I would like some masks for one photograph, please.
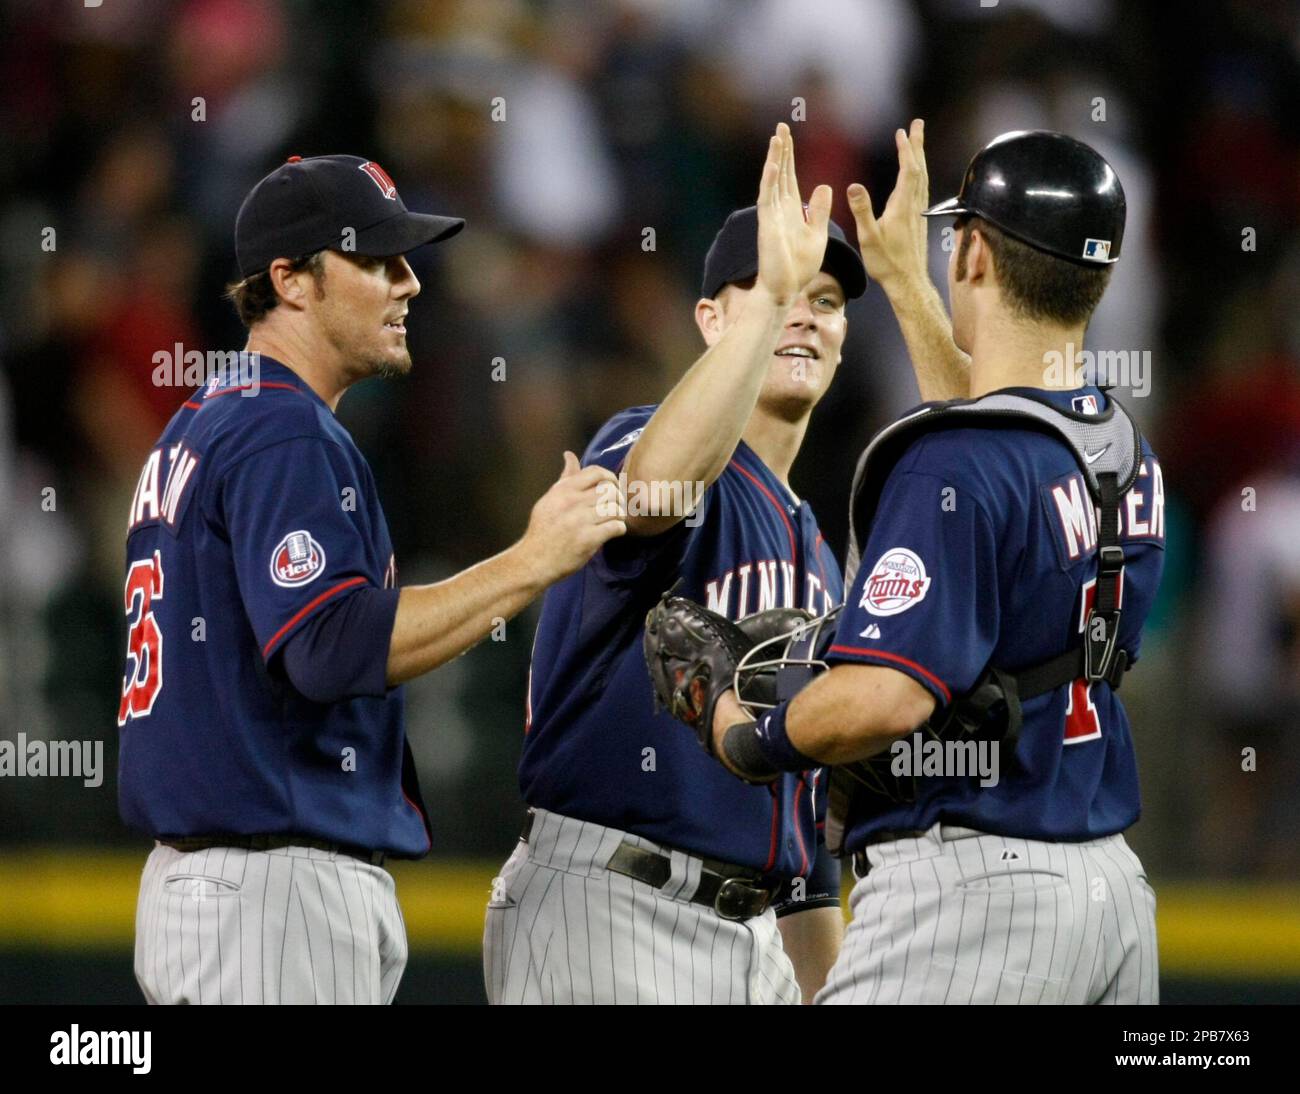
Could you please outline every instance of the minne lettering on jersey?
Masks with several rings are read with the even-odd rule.
[[[776,608],[800,607],[816,616],[830,611],[836,604],[818,576],[806,573],[802,591],[798,587],[796,568],[793,563],[779,559],[764,559],[748,562],[729,570],[706,584],[706,608],[729,619],[738,621],[756,613]]]

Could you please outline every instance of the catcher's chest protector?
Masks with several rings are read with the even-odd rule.
[[[929,432],[951,428],[1032,429],[1056,438],[1073,453],[1094,504],[1101,509],[1099,543],[1100,579],[1122,573],[1123,553],[1118,547],[1119,505],[1142,471],[1142,437],[1134,421],[1122,405],[1108,395],[1106,411],[1094,414],[1070,413],[1029,395],[995,393],[973,400],[958,400],[927,404],[882,430],[869,444],[858,461],[850,496],[850,533],[845,566],[845,589],[851,594],[871,523],[890,473],[912,443]],[[865,785],[854,773],[854,764],[832,769],[825,834],[828,848],[837,855],[842,853],[845,823],[852,797]],[[1107,614],[1108,648],[1087,649],[1080,654],[1101,678],[1114,669],[1115,605],[1106,599],[1099,603],[1100,614]],[[1074,677],[1075,667],[1063,668],[1068,657],[1055,659],[1058,672],[1037,673],[1036,682],[1064,673],[1063,683]],[[1026,670],[1020,677],[1033,676],[1033,670]],[[1053,669],[1047,662],[1035,669]],[[953,706],[965,697],[953,696]]]

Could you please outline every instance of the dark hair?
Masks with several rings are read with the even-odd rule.
[[[957,258],[956,274],[959,281],[966,277],[966,259],[972,229],[977,229],[988,245],[1004,296],[1013,311],[1021,317],[1067,325],[1086,323],[1099,303],[1111,277],[1112,266],[1084,266],[1036,249],[1010,236],[994,225],[979,217],[960,217],[956,226],[962,233]]]
[[[246,328],[250,328],[278,305],[278,298],[268,269],[228,285],[224,294],[226,298],[232,301],[241,321]],[[323,266],[323,250],[291,260],[290,266],[293,271],[308,269],[316,280],[318,298],[323,295],[324,264]]]
[[[713,298],[715,300],[721,302],[726,292],[733,287],[744,290],[752,289],[757,283],[757,274],[734,281],[729,281],[723,284]]]

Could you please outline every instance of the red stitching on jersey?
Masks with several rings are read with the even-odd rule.
[[[820,560],[820,547],[824,541],[822,534],[819,531],[815,539],[814,550],[814,558],[821,578],[823,591],[826,592],[828,587],[825,578],[824,569]],[[811,609],[817,615],[815,604]]]
[[[807,849],[803,840],[799,818],[799,800],[802,793],[807,787],[801,775],[799,779],[794,798],[792,822],[799,845],[802,860],[798,876],[806,876],[809,861]]]
[[[426,837],[426,854],[431,848],[431,838],[428,827],[427,818],[424,812],[406,793],[404,787],[399,787],[401,793],[405,801],[416,811],[420,818],[422,823],[422,828]]]
[[[263,649],[264,660],[268,657],[271,649],[279,639],[307,614],[329,598],[346,589],[356,585],[365,583],[367,579],[363,576],[356,576],[340,583],[321,594],[302,608],[287,622],[276,633],[266,644]]]
[[[235,392],[240,392],[256,388],[269,388],[290,390],[302,394],[301,389],[295,385],[287,383],[271,381],[266,381],[256,385],[250,384],[232,388],[227,388],[210,393],[203,398],[206,400]]]
[[[860,656],[874,657],[903,664],[918,672],[937,687],[943,694],[945,703],[951,703],[952,697],[949,688],[935,675],[924,667],[905,657],[885,651],[838,645],[831,645],[829,652],[836,652],[847,653]]]
[[[763,869],[764,873],[772,869],[776,859],[778,831],[778,802],[774,784],[769,784],[768,788],[772,801],[772,816],[769,854],[767,862]]]
[[[524,735],[526,736],[530,733],[532,722],[531,689],[532,687],[532,664],[530,659],[530,664],[527,676],[527,681],[525,699],[525,716]]]
[[[795,537],[793,527],[784,508],[774,495],[751,473],[733,459],[729,466],[733,467],[751,480],[768,499],[777,510],[786,527],[790,543],[790,560],[791,564],[797,564],[797,557],[795,545]]]

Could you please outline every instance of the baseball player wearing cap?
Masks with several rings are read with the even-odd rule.
[[[818,615],[841,601],[841,574],[809,508],[790,489],[789,474],[814,407],[832,380],[846,332],[845,301],[866,291],[863,262],[830,218],[830,188],[817,187],[804,214],[796,179],[790,130],[782,124],[770,143],[757,205],[730,215],[708,253],[695,319],[709,348],[660,404],[615,414],[595,435],[582,461],[625,474],[629,535],[600,549],[583,569],[552,588],[544,598],[533,654],[519,785],[530,810],[523,837],[493,887],[484,934],[485,980],[491,1002],[794,1003],[815,994],[836,954],[843,928],[838,902],[839,868],[822,846],[825,776],[816,762],[762,787],[744,786],[703,757],[655,707],[642,653],[645,613],[670,586],[703,601],[728,620],[763,621],[791,608]],[[637,502],[647,484],[683,485],[683,505],[647,513]]]
[[[1120,254],[1125,215],[1124,191],[1109,164],[1090,147],[1060,133],[1004,133],[973,158],[958,196],[925,212],[958,217],[959,242],[948,263],[953,338],[971,357],[971,399],[926,404],[878,434],[858,465],[853,489],[846,603],[824,658],[830,669],[755,721],[730,693],[720,695],[707,744],[731,771],[760,786],[816,764],[834,765],[826,838],[854,856],[853,922],[818,1002],[1155,1003],[1159,994],[1153,892],[1122,834],[1140,815],[1134,743],[1117,688],[1139,651],[1142,626],[1157,591],[1164,551],[1163,482],[1158,461],[1123,407],[1060,360],[1068,345],[1077,346]]]
[[[493,617],[514,615],[549,583],[579,567],[598,546],[624,531],[613,475],[599,466],[582,470],[569,452],[561,479],[534,505],[524,537],[503,553],[437,585],[398,588],[393,548],[370,469],[334,413],[342,393],[359,379],[411,369],[403,319],[420,286],[403,254],[459,232],[462,220],[407,211],[392,181],[378,164],[348,155],[293,159],[256,184],[239,211],[235,242],[242,279],[230,292],[250,335],[238,368],[217,376],[178,410],[144,463],[129,516],[124,603],[129,639],[120,702],[120,810],[125,821],[156,839],[143,873],[136,921],[135,974],[151,1003],[391,1002],[407,959],[404,925],[384,857],[416,858],[428,851],[430,832],[403,726],[403,683],[458,655],[489,632]]]

